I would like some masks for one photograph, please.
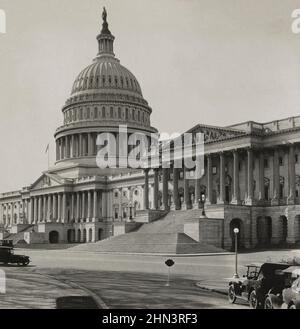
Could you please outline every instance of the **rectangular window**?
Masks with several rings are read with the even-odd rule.
[[[298,154],[295,154],[295,163],[298,163]]]
[[[217,168],[218,167],[214,166],[212,168],[212,174],[215,174],[213,175],[217,174]]]

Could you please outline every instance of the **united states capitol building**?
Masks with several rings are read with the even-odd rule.
[[[121,236],[125,237],[144,229],[149,234],[180,234],[189,241],[231,250],[234,236],[233,229],[239,227],[239,245],[244,248],[269,247],[277,245],[293,245],[300,241],[300,116],[264,123],[250,121],[226,127],[220,127],[197,124],[187,132],[194,134],[203,133],[205,142],[204,175],[199,179],[188,179],[187,168],[177,168],[171,164],[170,168],[148,168],[144,169],[118,168],[99,169],[96,160],[98,134],[104,132],[112,133],[118,140],[119,126],[126,125],[128,136],[135,133],[142,133],[149,137],[158,132],[151,124],[152,109],[144,97],[139,83],[133,74],[121,64],[114,53],[114,37],[108,27],[106,12],[104,10],[102,32],[97,36],[99,51],[93,62],[79,73],[73,84],[71,94],[62,109],[63,123],[54,133],[56,144],[56,164],[38,177],[32,184],[17,191],[0,194],[0,238],[13,239],[15,243],[92,243]]]

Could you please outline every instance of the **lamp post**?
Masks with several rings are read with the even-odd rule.
[[[205,202],[206,198],[205,194],[202,194],[201,197],[201,199],[199,199],[200,205],[201,203],[202,212],[200,218],[206,218],[205,207]]]
[[[238,228],[234,228],[233,233],[234,231],[235,239],[235,273],[233,277],[235,278],[239,278],[238,271],[238,238],[239,230]]]
[[[132,202],[130,202],[129,205],[129,212],[130,210],[129,219],[132,220],[133,219],[132,214]]]

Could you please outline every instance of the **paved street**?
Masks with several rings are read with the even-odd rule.
[[[26,268],[10,267],[0,267],[6,271],[7,277],[7,294],[0,297],[0,308],[6,308],[13,305],[26,308],[45,307],[54,308],[57,297],[68,296],[86,296],[94,294],[95,298],[99,297],[98,305],[112,308],[243,308],[248,306],[242,305],[230,305],[225,295],[197,288],[196,283],[207,288],[226,291],[226,278],[232,277],[234,270],[234,255],[225,255],[185,257],[171,257],[176,261],[171,273],[171,286],[166,288],[167,270],[164,262],[168,257],[161,256],[127,255],[74,252],[70,249],[60,250],[16,250],[16,253],[29,255],[32,260],[32,266]],[[240,254],[239,259],[239,273],[243,274],[243,265],[247,263],[270,260],[274,261],[299,256],[299,251],[288,250]]]

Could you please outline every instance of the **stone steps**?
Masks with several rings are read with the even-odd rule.
[[[99,252],[114,252],[137,253],[145,253],[178,254],[190,254],[223,252],[224,250],[215,246],[195,241],[184,233],[184,223],[186,220],[198,218],[200,211],[198,210],[188,210],[186,211],[170,211],[164,218],[151,223],[143,224],[137,231],[117,236],[101,241],[79,245],[73,248],[73,250]]]
[[[118,236],[108,240],[100,241],[95,243],[83,244],[70,249],[80,251],[105,252],[114,252],[137,253],[147,253],[180,254],[210,253],[215,252],[222,252],[222,249],[202,243],[197,242],[183,233],[159,233],[155,234],[151,233],[141,233],[135,232]]]

